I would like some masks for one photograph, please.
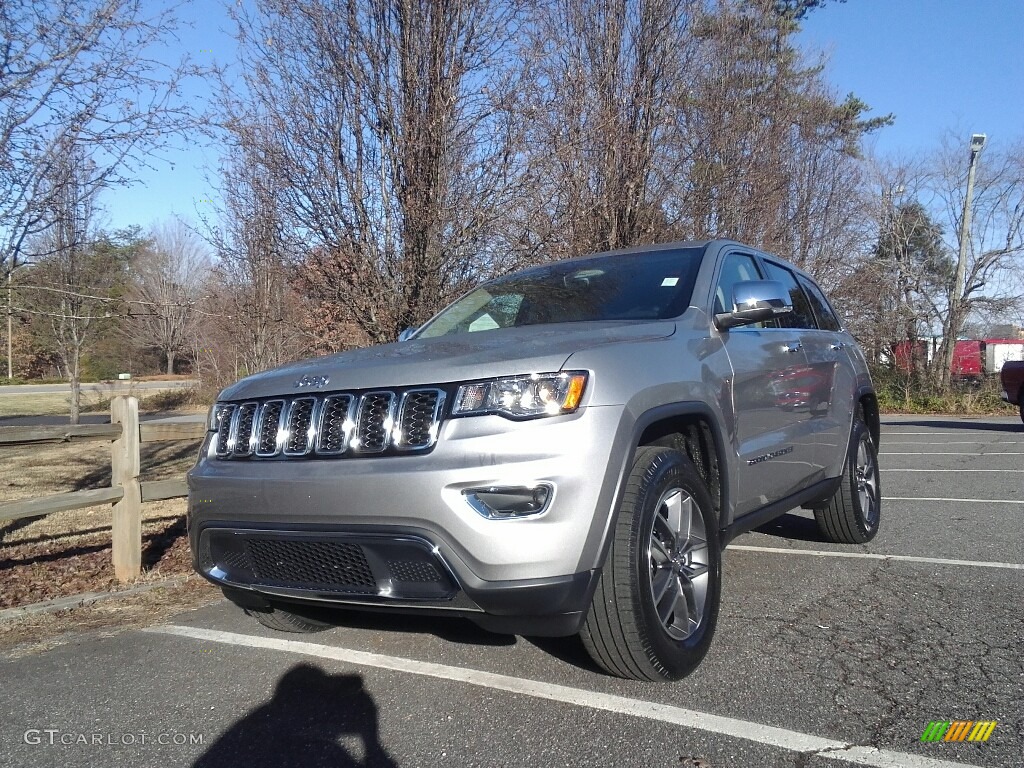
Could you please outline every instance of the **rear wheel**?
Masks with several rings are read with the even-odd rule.
[[[853,421],[851,440],[841,485],[826,507],[814,511],[819,530],[832,543],[861,544],[870,541],[876,534],[879,528],[881,503],[880,478],[876,449],[868,429],[859,414]]]
[[[581,637],[592,658],[610,674],[631,679],[655,681],[680,679],[695,669],[709,650],[717,619],[720,599],[721,565],[717,521],[709,492],[696,467],[685,455],[671,448],[652,446],[639,449],[629,476],[611,547]]]

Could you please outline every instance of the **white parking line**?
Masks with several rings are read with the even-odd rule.
[[[1019,456],[1024,455],[1024,452],[990,451],[992,452],[879,452],[879,455],[937,455],[960,456],[983,456],[987,457],[996,456]]]
[[[917,502],[921,501],[940,502],[981,503],[1006,504],[1024,504],[1024,500],[1019,500],[978,499],[931,497],[895,497],[885,496],[882,500],[889,501],[910,501]]]
[[[881,434],[884,436],[917,435],[940,436],[956,436],[965,437],[964,430],[939,432],[940,431],[897,431],[887,430],[883,427]],[[1011,432],[1010,434],[1015,434]]]
[[[829,759],[880,768],[977,768],[966,764],[949,762],[916,755],[848,744],[835,740],[752,722],[599,692],[482,671],[301,641],[262,637],[183,626],[162,626],[143,630],[203,641],[286,652],[451,681],[604,711],[640,717],[808,754],[808,758],[818,756]]]
[[[1024,473],[1024,470],[1012,469],[928,469],[896,468],[883,468],[879,471],[886,472],[954,472],[958,473],[971,472],[1022,473]]]
[[[763,547],[747,545],[728,545],[727,550],[737,550],[823,557],[830,557],[908,562],[938,565],[978,567],[1014,570],[1024,570],[1024,564],[986,561],[977,561],[898,555],[879,554],[858,552],[845,552],[768,547]]]
[[[992,443],[985,440],[943,440],[942,445],[1009,445],[1017,443],[1000,442]],[[927,440],[886,440],[886,445],[929,445]]]

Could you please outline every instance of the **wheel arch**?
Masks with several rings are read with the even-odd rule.
[[[862,386],[857,393],[857,401],[863,413],[865,422],[874,443],[876,447],[880,445],[880,417],[878,403],[876,394],[872,388],[867,386]]]
[[[687,430],[696,426],[705,437],[703,441],[709,452],[699,454],[709,466],[712,459],[717,463],[717,480],[714,487],[708,482],[708,488],[715,506],[720,531],[728,524],[731,513],[730,477],[733,470],[726,447],[727,443],[721,428],[721,417],[706,403],[699,401],[682,401],[653,407],[643,412],[628,425],[624,425],[615,442],[622,446],[613,453],[618,457],[616,467],[609,466],[609,471],[614,471],[614,478],[607,478],[606,482],[614,483],[613,489],[597,514],[576,570],[603,569],[611,546],[611,538],[618,518],[628,476],[638,450],[646,445],[673,445],[673,434],[685,435]],[[683,454],[689,455],[684,443]]]
[[[711,495],[719,523],[719,529],[723,528],[723,511],[729,509],[729,489],[724,441],[710,408],[701,403],[686,403],[678,410],[672,406],[665,406],[648,411],[636,424],[632,446],[632,452],[627,463],[627,472],[632,463],[637,450],[643,446],[660,445],[675,448],[688,456],[698,469]]]

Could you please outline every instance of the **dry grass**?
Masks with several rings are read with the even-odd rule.
[[[135,396],[139,399],[141,413],[171,410],[205,412],[207,396],[192,388],[171,387],[166,389],[152,389],[140,390],[132,385],[99,383],[83,385],[81,396],[81,409],[83,413],[109,413],[110,398],[119,394]],[[70,393],[49,393],[13,394],[8,392],[0,396],[0,418],[42,415],[68,415],[70,408]]]
[[[9,417],[39,415],[68,415],[69,409],[70,395],[65,393],[36,393],[32,394],[5,394],[0,397],[0,418]],[[82,392],[82,407],[83,411],[101,407],[110,400],[99,393],[89,392]]]
[[[112,634],[135,628],[156,624],[184,611],[204,606],[223,599],[220,591],[198,576],[192,576],[181,586],[157,589],[139,594],[125,596],[87,606],[51,613],[39,614],[12,621],[0,622],[0,653],[8,659],[40,652],[71,641],[82,632],[107,628]]]
[[[0,521],[0,578],[5,586],[0,596],[0,608],[89,592],[121,589],[113,575],[110,552],[112,508],[109,504],[32,519]],[[197,576],[178,587],[159,588],[141,595],[128,595],[103,603],[45,615],[0,622],[0,649],[39,650],[51,642],[52,635],[99,627],[143,626],[182,610],[218,600],[221,594]],[[82,442],[66,444],[0,447],[0,502],[109,486],[111,482],[110,442]],[[185,532],[186,499],[174,499],[143,504],[143,574],[136,583],[160,581],[171,575],[191,574],[190,559]],[[180,479],[195,460],[201,441],[148,442],[141,445],[141,480]],[[15,410],[39,413],[52,406],[62,412],[67,403],[64,394],[1,398],[5,414]],[[29,407],[17,409],[10,402],[22,399]]]
[[[39,445],[0,448],[0,465],[4,470],[0,484],[0,502],[72,491],[106,487],[111,484],[110,445],[104,441],[63,445]],[[0,542],[7,545],[61,538],[62,543],[72,543],[81,536],[111,530],[111,506],[104,505],[87,509],[58,513],[41,518],[26,520],[0,521]],[[199,441],[144,443],[141,447],[141,480],[155,480],[181,478],[194,462],[200,445]],[[185,513],[185,499],[175,499],[143,504],[143,520],[150,520],[180,516]]]

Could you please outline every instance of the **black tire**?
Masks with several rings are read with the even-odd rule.
[[[1022,423],[1024,423],[1024,387],[1018,394],[1018,402],[1019,412]]]
[[[274,604],[269,609],[261,609],[249,607],[244,608],[245,613],[254,618],[261,624],[266,627],[277,631],[295,633],[312,633],[322,631],[333,627],[330,623],[316,618],[312,613],[297,609],[285,608],[278,604]]]
[[[841,485],[826,507],[813,510],[820,532],[829,542],[847,544],[863,544],[873,539],[879,529],[881,506],[880,476],[876,448],[867,427],[858,414],[852,425],[850,445],[844,467]]]
[[[628,477],[609,552],[580,638],[594,661],[613,676],[645,681],[678,680],[693,671],[705,656],[711,643],[719,611],[721,580],[721,558],[717,519],[707,486],[691,460],[675,449],[657,446],[640,447]],[[681,522],[670,535],[671,519]],[[656,586],[662,592],[660,601],[655,595]]]

